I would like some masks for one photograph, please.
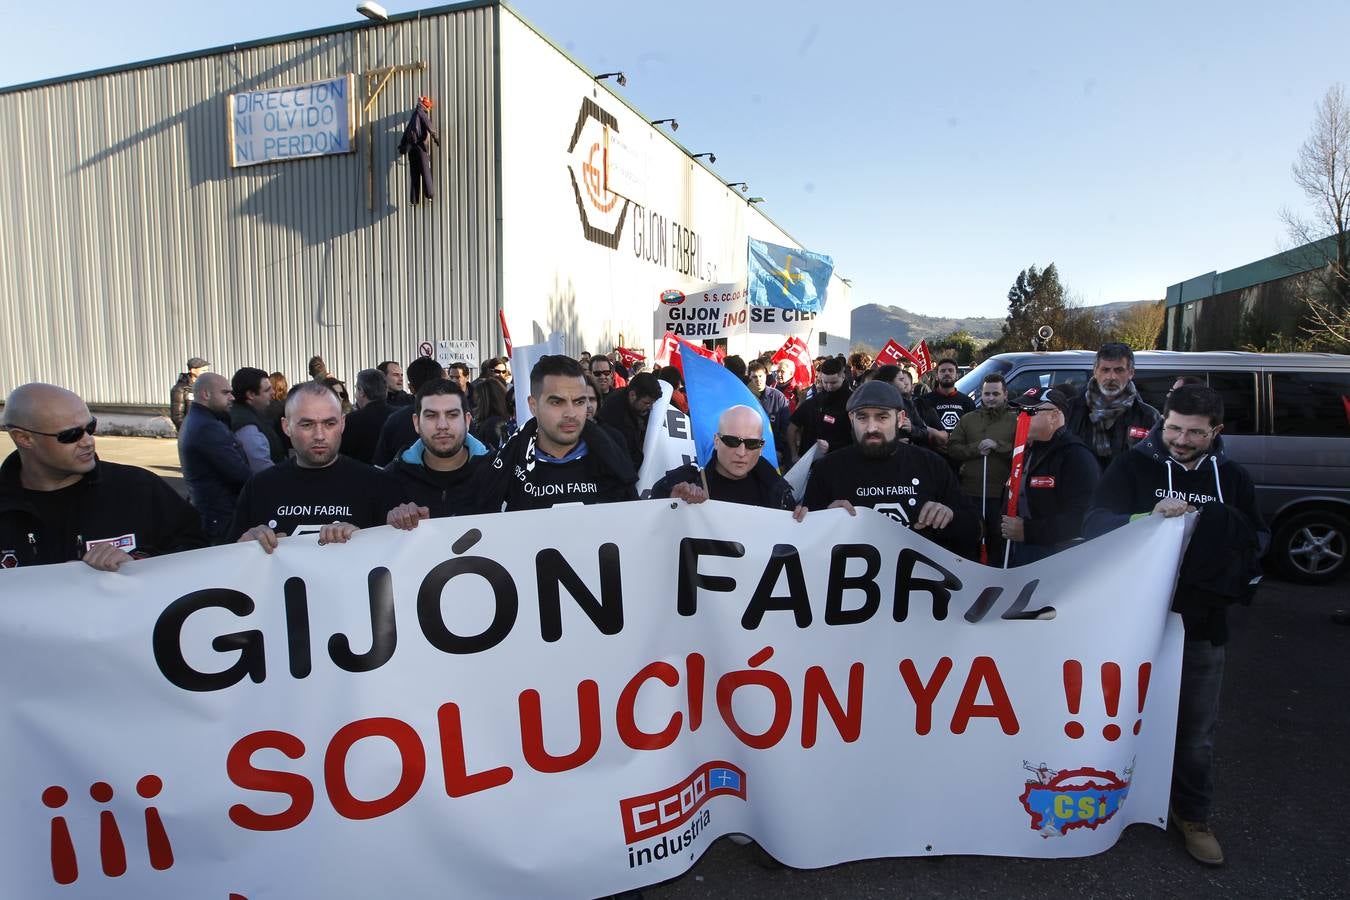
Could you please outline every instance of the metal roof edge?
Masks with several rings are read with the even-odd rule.
[[[8,86],[0,86],[0,96],[70,82],[216,55],[291,41],[341,33],[358,29],[377,27],[381,25],[499,5],[499,0],[464,0],[460,2],[390,15],[386,21],[360,20],[339,25],[322,27],[155,58]]]

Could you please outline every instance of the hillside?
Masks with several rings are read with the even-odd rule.
[[[851,320],[851,344],[863,344],[879,350],[892,337],[908,348],[920,340],[946,335],[959,330],[968,331],[980,344],[1000,337],[1003,318],[978,317],[952,318],[927,316],[911,312],[901,307],[878,304],[867,304],[853,309]],[[1091,308],[1100,320],[1109,327],[1115,323],[1128,311],[1141,303],[1151,303],[1157,301],[1123,301],[1104,304]]]
[[[877,304],[869,304],[853,309],[851,320],[851,343],[861,343],[880,349],[892,338],[908,347],[921,340],[945,335],[958,330],[966,330],[979,341],[993,340],[999,336],[1003,319],[980,317],[954,318],[924,316],[899,307]]]

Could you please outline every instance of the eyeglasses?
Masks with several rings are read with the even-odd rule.
[[[733,449],[738,448],[743,445],[749,450],[753,451],[761,449],[765,445],[766,441],[761,438],[741,438],[736,436],[726,435],[718,435],[718,439],[726,446]]]
[[[97,428],[97,419],[92,417],[88,423],[82,426],[75,426],[53,433],[46,432],[20,426],[9,426],[12,428],[34,434],[53,437],[61,444],[73,444],[79,441],[85,434],[94,435]]]
[[[491,374],[497,375],[501,376],[507,374],[507,369],[492,369]]]
[[[1180,436],[1183,432],[1187,437],[1197,441],[1202,440],[1208,437],[1214,432],[1215,428],[1205,429],[1195,429],[1197,428],[1184,429],[1179,426],[1173,425],[1164,425],[1162,431],[1167,435],[1174,438]]]

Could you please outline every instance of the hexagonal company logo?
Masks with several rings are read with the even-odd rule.
[[[605,128],[618,132],[617,120],[590,98],[583,98],[575,128],[568,146],[568,168],[584,236],[588,240],[611,249],[617,249],[630,201],[606,189],[605,184],[606,147]]]

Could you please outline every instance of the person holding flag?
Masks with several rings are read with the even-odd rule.
[[[864,383],[847,401],[854,443],[825,457],[813,466],[803,502],[794,513],[799,522],[809,511],[839,507],[854,515],[856,506],[868,506],[968,559],[977,558],[980,520],[962,493],[958,481],[945,460],[929,450],[899,440],[898,413],[904,403],[895,385],[874,380]]]
[[[720,414],[714,439],[714,451],[710,460],[700,459],[700,465],[688,464],[669,471],[653,486],[651,497],[657,499],[673,497],[695,505],[713,499],[774,509],[791,510],[795,504],[792,489],[762,453],[765,446],[763,419],[760,413],[747,405],[733,405]]]
[[[1009,405],[1030,415],[1015,507],[1017,515],[1002,515],[1000,533],[1011,544],[1010,565],[1023,565],[1050,556],[1080,539],[1083,520],[1100,477],[1100,470],[1093,452],[1065,427],[1070,401],[1060,389],[1035,387],[1009,401]]]

